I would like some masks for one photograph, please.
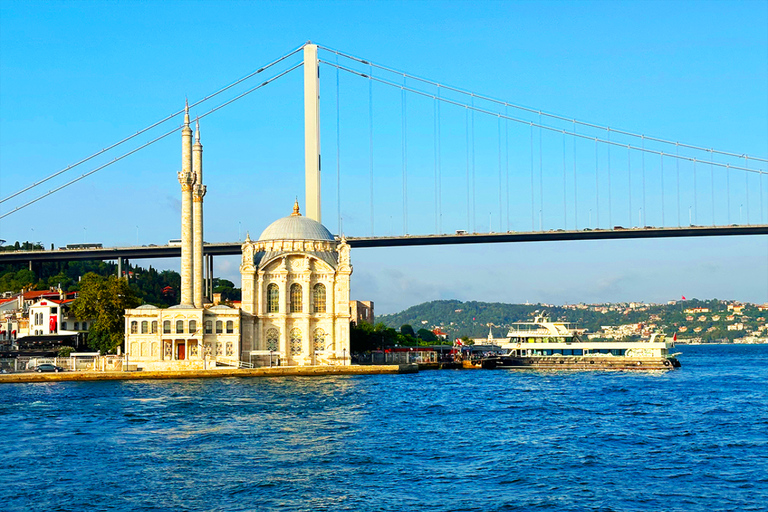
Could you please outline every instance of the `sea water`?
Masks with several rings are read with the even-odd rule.
[[[193,380],[78,382],[0,385],[0,511],[364,510],[381,511],[531,510],[536,511],[735,511],[768,510],[768,345],[680,346],[682,369],[669,372],[545,372],[498,370],[429,371],[408,375],[344,376],[309,378],[234,378]]]

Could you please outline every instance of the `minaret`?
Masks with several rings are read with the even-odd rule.
[[[185,107],[184,126],[182,130],[182,169],[178,174],[178,178],[181,185],[182,195],[181,228],[181,294],[180,305],[193,306],[193,289],[192,285],[193,259],[192,192],[195,181],[195,177],[192,171],[192,131],[189,125],[189,108],[187,103]]]
[[[192,195],[193,201],[194,261],[193,265],[194,285],[194,307],[203,309],[204,292],[203,287],[204,283],[203,270],[203,198],[206,192],[206,186],[202,184],[203,180],[202,155],[203,150],[200,140],[200,134],[199,121],[196,121],[195,140],[192,151],[192,168],[195,179],[195,183]]]

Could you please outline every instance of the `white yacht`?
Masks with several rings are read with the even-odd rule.
[[[512,324],[505,343],[501,344],[501,348],[506,351],[503,355],[485,358],[482,362],[483,368],[514,368],[561,369],[620,369],[663,370],[681,367],[676,354],[669,351],[674,347],[674,340],[667,342],[663,334],[653,334],[648,341],[585,341],[569,323],[553,322],[543,314],[536,316],[533,322],[520,322]]]

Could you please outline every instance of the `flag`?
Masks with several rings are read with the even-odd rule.
[[[682,299],[683,300],[687,300],[683,294]]]
[[[673,341],[677,341],[677,333],[675,333],[673,337]]]

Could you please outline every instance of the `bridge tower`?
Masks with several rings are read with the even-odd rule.
[[[320,173],[321,169],[320,146],[319,113],[319,70],[317,52],[317,45],[307,43],[304,47],[304,97],[305,119],[305,213],[307,217],[321,223],[321,184]]]

